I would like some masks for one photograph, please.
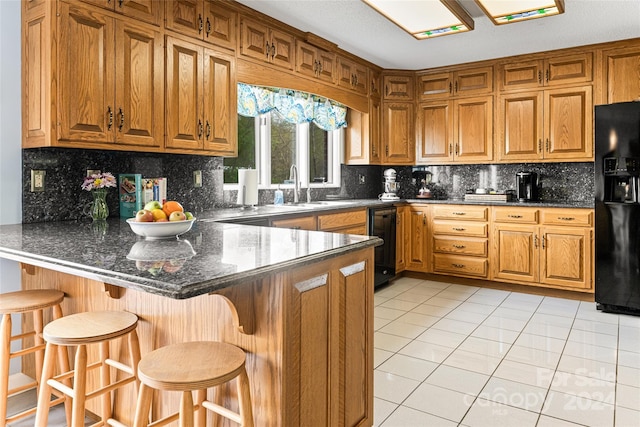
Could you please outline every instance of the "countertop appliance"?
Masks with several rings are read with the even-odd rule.
[[[534,172],[522,171],[517,173],[516,174],[516,182],[517,200],[520,202],[529,202],[538,200],[538,175]]]
[[[379,200],[399,200],[399,197],[397,196],[398,184],[396,181],[396,173],[395,169],[386,169],[383,174],[384,174],[384,193],[379,196]]]
[[[638,193],[638,186],[640,179],[640,102],[629,102],[595,106],[595,288],[595,300],[599,310],[640,315],[640,199]]]
[[[396,207],[377,207],[375,208],[369,208],[369,235],[379,237],[384,241],[383,245],[375,247],[374,263],[375,267],[374,288],[387,284],[391,278],[395,277],[396,250]]]

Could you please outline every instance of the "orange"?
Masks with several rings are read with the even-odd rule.
[[[163,210],[159,208],[155,209],[154,208],[151,212],[154,218],[154,221],[158,221],[163,219],[167,219],[167,216]]]
[[[167,201],[162,205],[162,209],[168,218],[172,212],[177,211],[184,212],[183,206],[178,202],[176,201]]]

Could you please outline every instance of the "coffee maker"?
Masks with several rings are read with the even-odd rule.
[[[516,184],[517,198],[519,202],[530,202],[538,200],[538,175],[534,172],[522,171],[517,173],[516,174]]]
[[[383,174],[384,176],[384,193],[379,196],[379,200],[399,200],[399,198],[396,194],[399,186],[396,180],[396,171],[393,169],[386,169]]]

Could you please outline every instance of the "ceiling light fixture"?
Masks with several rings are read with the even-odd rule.
[[[564,13],[564,0],[474,0],[488,17],[492,20],[495,25],[499,25],[550,16]]]
[[[469,31],[474,29],[474,22],[470,15],[454,0],[362,0],[367,4],[388,19],[418,39],[423,39]]]

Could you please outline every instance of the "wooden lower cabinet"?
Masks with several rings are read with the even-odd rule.
[[[317,227],[316,217],[314,215],[301,217],[289,218],[274,220],[271,221],[271,227],[286,228],[298,229],[315,231]]]
[[[493,278],[508,281],[535,283],[539,281],[539,260],[538,251],[539,245],[538,226],[527,226],[508,224],[494,225],[493,237],[494,251],[494,256],[492,260],[493,268]]]
[[[397,274],[405,270],[407,266],[407,260],[406,262],[407,252],[408,234],[411,227],[409,223],[410,207],[405,205],[397,207],[396,218],[396,274]]]
[[[542,242],[541,259],[541,283],[586,290],[592,288],[591,267],[593,230],[582,228],[573,229],[566,227],[561,228],[541,227]]]
[[[367,209],[365,208],[337,213],[317,214],[317,230],[319,231],[332,232],[346,234],[350,234],[367,235]]]
[[[406,252],[405,258],[406,264],[406,269],[410,271],[425,272],[429,271],[428,245],[429,213],[429,206],[411,205],[406,216],[405,226],[408,228],[405,230],[406,242],[405,246]]]

